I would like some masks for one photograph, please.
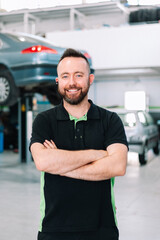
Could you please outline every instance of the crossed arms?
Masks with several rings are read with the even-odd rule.
[[[38,143],[33,143],[31,146],[31,152],[36,166],[38,170],[50,173],[73,178],[87,180],[92,181],[96,181],[109,179],[116,176],[123,176],[126,170],[127,156],[128,149],[124,144],[116,143],[109,145],[106,150],[92,150],[94,149],[87,150],[71,151],[58,149],[53,141],[49,141],[45,140],[44,144]]]

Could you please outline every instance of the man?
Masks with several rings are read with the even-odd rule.
[[[39,240],[118,240],[118,232],[115,211],[113,188],[115,176],[123,176],[126,170],[127,154],[127,142],[122,123],[117,114],[110,112],[95,105],[88,99],[88,90],[94,79],[94,75],[90,74],[90,70],[88,61],[84,55],[72,49],[67,49],[64,53],[60,60],[57,68],[58,76],[56,80],[58,86],[58,90],[63,99],[63,103],[54,108],[39,114],[34,121],[31,142],[31,151],[37,168],[41,172],[41,219],[38,237]]]

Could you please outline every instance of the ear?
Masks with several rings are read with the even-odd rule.
[[[94,80],[94,74],[90,74],[89,77],[90,86],[93,82]]]
[[[58,84],[58,77],[54,80],[56,80],[56,84]]]

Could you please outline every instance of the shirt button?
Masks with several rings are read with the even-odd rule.
[[[77,139],[77,136],[75,136],[75,139]]]
[[[77,132],[81,131],[79,130],[81,129],[77,129]]]
[[[83,137],[84,136],[80,136],[81,140]]]

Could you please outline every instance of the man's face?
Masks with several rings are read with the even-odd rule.
[[[93,74],[89,74],[89,68],[87,63],[84,58],[70,57],[65,57],[59,64],[57,70],[58,74],[58,78],[56,80],[58,83],[58,90],[63,99],[70,104],[75,105],[80,103],[86,97],[91,83],[93,82],[94,76]]]

